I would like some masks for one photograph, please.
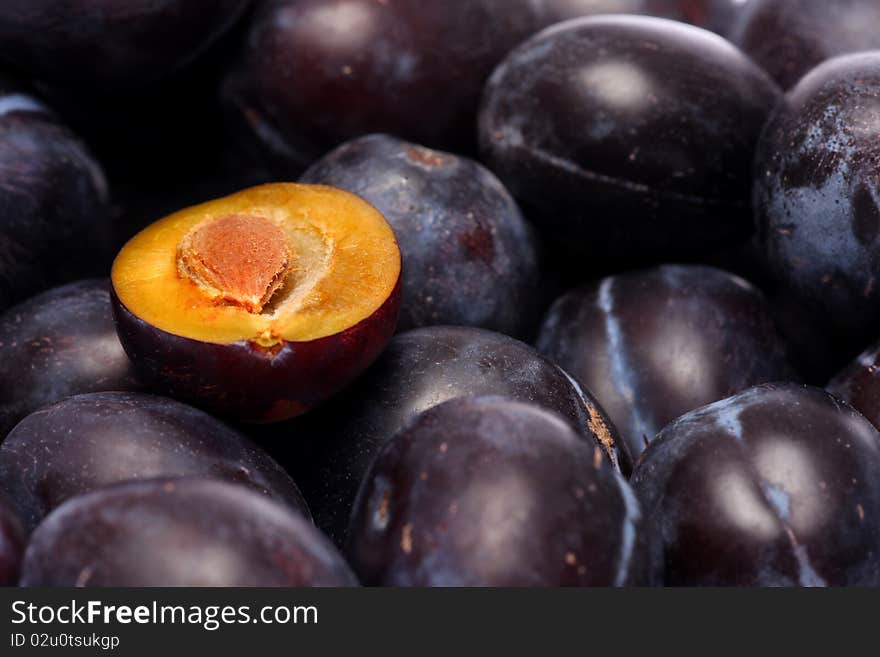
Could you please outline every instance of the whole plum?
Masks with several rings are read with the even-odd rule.
[[[780,97],[774,83],[740,51],[716,34],[678,22],[642,16],[599,16],[572,20],[548,28],[515,49],[496,69],[487,83],[479,123],[480,146],[488,163],[523,205],[527,215],[554,246],[564,266],[582,276],[586,270],[692,254],[748,237],[752,229],[750,201],[754,152],[762,125]]]
[[[665,427],[645,451],[633,474],[632,482],[647,515],[656,525],[655,563],[664,563],[666,585],[838,586],[845,585],[877,586],[880,576],[880,434],[863,416],[825,391],[795,384],[764,384],[682,416]]]

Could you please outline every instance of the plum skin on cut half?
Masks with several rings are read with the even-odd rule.
[[[129,241],[117,257],[112,271],[113,303],[120,341],[140,372],[162,391],[228,417],[251,422],[271,422],[299,415],[338,392],[374,360],[394,333],[400,304],[401,258],[392,229],[374,208],[355,195],[326,186],[278,183],[265,185],[178,212],[150,226]]]

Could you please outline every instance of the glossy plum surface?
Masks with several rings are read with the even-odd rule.
[[[487,83],[479,123],[481,150],[493,170],[523,204],[526,214],[578,271],[605,264],[690,253],[746,237],[752,228],[749,201],[752,181],[751,165],[760,129],[780,95],[775,85],[743,54],[716,34],[674,21],[638,16],[604,16],[577,19],[548,28],[515,49],[496,69]]]
[[[768,123],[761,138],[756,165],[755,205],[759,239],[766,264],[788,294],[802,304],[815,323],[837,339],[836,348],[851,357],[857,349],[880,334],[880,238],[880,181],[877,176],[880,165],[880,53],[865,53],[833,59],[812,71],[793,88]]]
[[[537,349],[564,368],[596,396],[628,444],[631,453],[636,457],[664,425],[686,412],[723,398],[762,382],[797,379],[785,344],[776,328],[769,304],[761,292],[744,280],[720,270],[702,266],[667,266],[608,277],[574,290],[558,299],[544,319]]]
[[[358,135],[382,131],[434,147],[469,147],[473,141],[473,122],[483,82],[497,62],[535,27],[533,10],[527,2],[503,0],[468,0],[376,2],[372,0],[278,0],[261,4],[252,23],[241,59],[224,85],[224,101],[240,130],[270,159],[295,170],[306,165],[329,148]]]
[[[17,583],[22,556],[24,552],[26,539],[24,530],[14,509],[4,495],[0,494],[0,586],[12,586]]]
[[[826,387],[834,395],[850,404],[876,426],[880,428],[880,369],[880,344],[876,343],[868,348],[831,378]]]
[[[633,473],[632,482],[647,517],[654,519],[658,538],[655,559],[664,564],[666,585],[877,586],[880,576],[880,433],[861,415],[823,390],[792,384],[765,384],[692,412],[670,423],[646,450]]]
[[[731,39],[770,74],[784,90],[793,87],[804,74],[827,59],[843,54],[880,48],[880,33],[876,28],[880,21],[880,5],[874,0],[836,0],[832,1],[796,0],[752,0],[740,14],[731,32]]]
[[[142,393],[104,392],[73,396],[35,412],[19,423],[0,445],[0,490],[8,494],[27,529],[32,530],[46,514],[70,497],[110,484],[129,480],[192,475],[203,475],[245,484],[308,514],[297,487],[286,472],[269,456],[240,433],[198,410],[176,401]]]
[[[9,309],[0,316],[0,405],[0,440],[25,416],[43,406],[75,394],[113,390],[122,391],[143,389],[118,339],[111,311],[108,280],[104,279],[88,279],[61,286],[38,295]]]
[[[477,326],[521,337],[535,328],[541,293],[537,246],[532,232],[513,199],[494,175],[473,160],[426,148],[385,135],[370,135],[347,142],[312,165],[302,177],[302,182],[327,184],[356,193],[379,210],[394,229],[405,265],[402,276],[402,304],[398,330],[441,324]]]
[[[733,26],[736,18],[743,7],[747,4],[747,0],[533,0],[539,23],[543,26],[578,17],[599,14],[641,14],[683,21],[723,34],[727,33]]]
[[[102,87],[106,86],[127,87],[154,81],[191,60],[234,24],[251,0],[126,0],[123,4],[113,0],[5,0],[0,7],[0,59],[34,77],[65,83],[74,83]]]
[[[634,494],[597,447],[583,440],[561,417],[532,405],[492,397],[453,399],[426,411],[381,449],[360,490],[348,533],[348,555],[363,584],[397,586],[605,586],[644,583],[648,552],[644,523]]]
[[[396,335],[378,361],[343,395],[291,425],[278,427],[273,441],[284,441],[300,451],[291,466],[320,527],[341,544],[358,486],[379,449],[423,411],[452,398],[481,395],[500,395],[555,411],[582,435],[589,446],[601,445],[606,456],[628,474],[631,464],[628,453],[599,405],[564,372],[523,343],[495,332],[463,327],[427,327]]]
[[[103,172],[84,145],[45,105],[18,82],[0,74],[0,240],[0,311],[50,286],[91,274],[97,275],[108,264],[110,234],[109,195]]]
[[[114,586],[350,586],[358,583],[333,545],[302,516],[276,502],[245,487],[211,479],[185,478],[122,483],[74,497],[50,514],[32,536],[23,561],[21,583],[25,586],[109,587]]]

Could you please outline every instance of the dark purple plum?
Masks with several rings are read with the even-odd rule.
[[[98,275],[108,265],[111,228],[107,185],[101,169],[80,140],[44,105],[17,82],[0,74],[0,235],[0,311],[50,286],[86,275]]]
[[[43,406],[75,394],[103,391],[130,391],[143,389],[136,377],[133,368],[118,339],[111,310],[108,281],[104,279],[90,279],[72,283],[47,291],[11,308],[0,316],[0,401],[0,440],[25,416]]]
[[[832,1],[800,0],[750,0],[749,4],[740,14],[729,37],[770,74],[786,90],[795,85],[803,75],[822,62],[836,56],[859,51],[880,49],[880,32],[876,29],[880,21],[880,4],[875,0],[836,0]]]
[[[414,422],[382,447],[360,490],[348,530],[348,556],[353,567],[365,585],[410,586],[616,586],[648,583],[649,552],[645,527],[634,493],[597,447],[583,440],[560,416],[532,405],[493,397],[452,399],[420,414]]]
[[[752,0],[654,0],[655,4],[662,6],[671,3],[673,6],[668,17],[674,18],[678,17],[672,12],[678,11],[682,19],[690,23],[728,37],[730,33],[734,28],[741,14]],[[661,16],[667,15],[665,13],[657,13]]]
[[[49,515],[32,535],[23,560],[21,585],[47,587],[134,587],[353,586],[358,582],[336,548],[301,515],[268,498],[242,486],[210,479],[183,478],[130,482],[110,486],[72,498]]]
[[[739,239],[744,241],[752,229],[749,201],[752,182],[751,165],[760,129],[779,98],[778,88],[747,57],[718,35],[679,22],[640,16],[604,16],[571,20],[548,28],[514,50],[493,73],[486,87],[479,123],[481,149],[491,167],[523,205],[526,213],[579,276],[585,268],[679,255],[688,255]]]
[[[458,149],[473,145],[473,123],[483,82],[497,62],[536,26],[533,8],[524,0],[468,0],[376,2],[372,0],[276,0],[259,5],[240,60],[224,84],[223,100],[242,135],[273,162],[281,163],[287,170],[301,168],[337,144],[363,134],[385,132],[434,147]]]
[[[34,77],[64,83],[74,83],[91,87],[130,87],[154,81],[194,59],[238,20],[251,0],[127,0],[123,3],[113,0],[4,0],[0,9],[0,59]]]
[[[274,443],[284,441],[298,452],[290,466],[320,527],[341,545],[359,484],[380,448],[422,412],[454,397],[496,395],[534,404],[560,414],[591,446],[600,444],[607,458],[628,475],[632,465],[629,456],[604,412],[588,392],[581,389],[573,379],[526,344],[494,332],[468,327],[425,327],[397,335],[368,372],[339,397],[293,423],[271,429]]]
[[[405,265],[402,276],[403,296],[398,330],[438,324],[477,326],[524,338],[537,324],[541,293],[538,251],[533,234],[512,198],[495,176],[469,158],[429,149],[385,135],[370,135],[347,142],[313,164],[303,176],[302,182],[328,184],[355,193],[374,205],[391,224],[399,243]]]
[[[0,494],[0,587],[7,586],[14,586],[18,581],[20,565],[25,548],[26,536],[20,521],[15,511],[4,495]]]
[[[538,27],[542,28],[563,21],[579,17],[603,14],[633,14],[652,15],[652,8],[648,6],[653,4],[655,9],[657,4],[665,4],[670,6],[676,3],[676,0],[532,0]],[[665,16],[679,19],[677,12],[676,16]]]
[[[8,494],[27,529],[32,530],[46,514],[69,498],[116,482],[163,477],[203,475],[245,484],[308,514],[297,487],[284,470],[267,454],[238,432],[201,411],[176,401],[142,393],[102,392],[74,396],[39,410],[22,420],[0,445],[0,490]]]
[[[756,163],[755,209],[759,240],[767,267],[786,293],[804,307],[807,316],[836,341],[834,346],[848,357],[880,332],[880,178],[880,53],[864,53],[833,59],[808,74],[792,89],[768,123],[760,141]]]
[[[582,16],[601,14],[640,14],[685,21],[724,35],[733,27],[736,17],[748,0],[533,0],[539,23],[543,26]]]
[[[608,277],[569,292],[556,301],[545,318],[538,342],[538,350],[557,363],[595,394],[628,445],[633,457],[637,456],[664,425],[684,413],[763,382],[797,379],[785,343],[777,330],[770,306],[761,292],[741,278],[711,267],[670,265]]]
[[[656,540],[654,563],[664,563],[666,585],[837,586],[846,585],[877,586],[880,582],[880,434],[861,414],[821,389],[793,384],[765,384],[682,416],[664,428],[639,461],[631,479],[646,516],[654,520]]]
[[[850,404],[867,418],[876,427],[880,427],[880,343],[875,343],[856,358],[833,377],[826,387],[834,395]]]

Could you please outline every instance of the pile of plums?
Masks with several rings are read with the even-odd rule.
[[[5,0],[0,7],[0,586],[880,586],[880,29],[877,0],[394,0],[153,0],[119,10],[112,0]]]

